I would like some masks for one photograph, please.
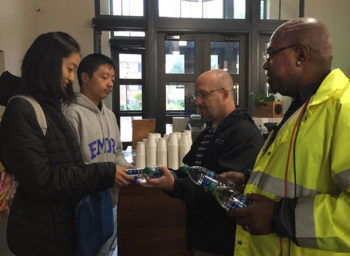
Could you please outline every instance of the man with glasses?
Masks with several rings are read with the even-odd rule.
[[[272,90],[286,96],[293,97],[293,101],[281,123],[269,138],[257,159],[252,173],[244,191],[255,202],[250,206],[229,212],[236,218],[238,224],[236,236],[235,256],[244,256],[267,255],[271,256],[288,255],[298,256],[309,255],[350,255],[350,224],[349,220],[350,204],[350,84],[349,80],[340,69],[331,70],[333,50],[331,36],[325,25],[313,18],[299,18],[283,24],[272,34],[267,52],[267,57],[263,67],[267,71],[268,81]]]
[[[222,70],[212,70],[202,74],[196,81],[194,97],[202,118],[210,122],[207,128],[197,137],[188,154],[184,157],[183,162],[191,166],[203,166],[218,173],[234,170],[240,172],[241,177],[251,169],[263,143],[263,139],[251,118],[245,111],[236,109],[233,97],[233,82],[230,74]],[[234,248],[235,221],[226,214],[225,210],[221,208],[214,197],[195,184],[185,175],[178,174],[176,180],[166,168],[162,168],[164,175],[157,179],[147,179],[146,187],[153,187],[168,191],[171,196],[182,199],[186,204],[187,213],[186,222],[187,244],[193,256],[208,256],[217,255],[232,256]]]

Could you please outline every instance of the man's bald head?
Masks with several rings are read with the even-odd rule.
[[[332,40],[331,36],[324,24],[313,18],[299,18],[287,22],[278,27],[271,37],[267,52],[269,56],[262,67],[267,71],[268,82],[270,86],[271,92],[278,92],[283,95],[295,97],[299,89],[317,84],[330,72],[333,53]]]
[[[270,41],[279,40],[284,42],[288,42],[288,45],[304,45],[309,47],[310,51],[310,62],[316,64],[320,67],[324,67],[326,69],[330,70],[333,54],[333,45],[332,38],[330,33],[324,24],[314,18],[303,17],[297,19],[291,20],[281,25],[273,34]]]
[[[199,76],[195,84],[199,83],[203,83],[204,82],[212,87],[211,89],[221,88],[225,88],[231,92],[233,87],[233,81],[231,75],[227,72],[221,69],[214,69],[216,70],[211,70],[204,73]]]
[[[207,120],[211,120],[215,126],[218,124],[228,115],[235,109],[235,106],[233,96],[233,81],[229,73],[220,69],[208,71],[199,76],[196,82],[195,87],[195,92],[197,96],[195,103],[198,107],[200,111],[202,118]]]

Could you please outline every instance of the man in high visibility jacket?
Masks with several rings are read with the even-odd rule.
[[[350,156],[350,80],[338,69],[331,71],[332,51],[332,38],[326,27],[314,18],[300,18],[283,23],[272,35],[267,51],[264,68],[267,72],[268,82],[272,90],[294,98],[292,103],[281,123],[267,140],[257,159],[252,173],[244,191],[254,202],[251,206],[231,211],[230,214],[235,217],[239,226],[236,235],[235,256],[276,256],[283,255],[304,256],[315,255],[319,256],[342,255],[350,255]]]

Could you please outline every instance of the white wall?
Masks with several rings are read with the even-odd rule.
[[[305,0],[305,16],[313,17],[318,19],[326,25],[330,31],[333,37],[334,49],[333,68],[339,67],[350,77],[350,34],[349,32],[350,22],[349,18],[350,2],[349,0]]]
[[[95,11],[94,0],[35,0],[36,4],[35,3],[36,8],[40,8],[40,12],[36,12],[37,34],[40,34],[44,32],[55,31],[61,31],[69,33],[72,36],[78,41],[81,47],[81,54],[84,56],[93,52],[93,36],[92,19],[94,16]]]
[[[4,50],[4,61],[5,69],[17,75],[20,75],[20,68],[23,56],[30,43],[35,39],[34,31],[36,30],[34,19],[34,7],[33,0],[1,0],[0,5],[0,50]]]
[[[68,33],[74,37],[79,43],[81,47],[81,52],[83,56],[93,52],[93,38],[92,19],[94,16],[94,0],[5,0],[1,0],[0,5],[0,50],[4,50],[5,62],[5,69],[16,75],[20,75],[20,68],[23,57],[26,51],[35,38],[42,33],[52,31],[63,31]]]

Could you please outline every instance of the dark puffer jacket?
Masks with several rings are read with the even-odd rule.
[[[9,247],[16,255],[73,255],[75,250],[74,211],[77,202],[84,195],[99,190],[106,189],[113,186],[116,167],[113,163],[102,163],[87,165],[82,162],[80,151],[70,127],[63,115],[58,101],[42,98],[37,98],[45,114],[48,127],[45,137],[38,123],[32,106],[23,99],[17,98],[12,100],[8,105],[3,116],[0,128],[0,158],[7,170],[11,172],[17,180],[19,185],[12,205],[8,222],[7,238]]]
[[[174,189],[172,196],[181,198],[186,204],[187,214],[186,219],[187,247],[215,254],[222,255],[232,256],[234,251],[235,223],[234,218],[228,217],[224,209],[220,206],[212,195],[204,191],[201,187],[196,185],[186,175],[175,180]],[[235,110],[222,121],[218,126],[209,144],[208,148],[204,154],[202,165],[207,168],[218,173],[233,170],[243,172],[252,167],[263,144],[263,139],[250,116],[245,112],[241,110]],[[183,162],[189,165],[195,165],[195,155],[207,131],[205,130],[200,134],[183,160]]]

